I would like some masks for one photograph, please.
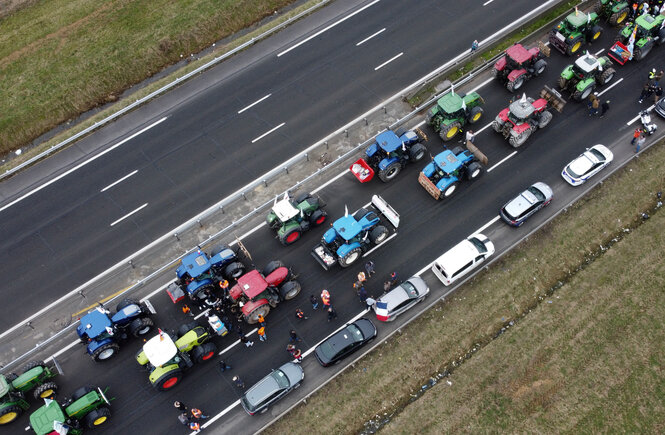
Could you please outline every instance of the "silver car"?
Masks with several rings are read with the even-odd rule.
[[[547,184],[540,182],[536,182],[531,186],[503,206],[500,211],[501,219],[509,225],[517,227],[522,225],[528,218],[539,210],[546,206],[551,202],[553,195],[552,189]]]
[[[565,167],[562,172],[562,177],[570,184],[574,186],[578,186],[584,183],[591,177],[607,166],[613,159],[613,154],[608,148],[601,144],[598,144],[588,149]]]
[[[373,307],[378,320],[383,321],[391,321],[404,312],[425,298],[429,292],[429,288],[423,279],[418,276],[413,276],[395,288],[381,296],[375,303]]]
[[[265,412],[271,404],[277,401],[290,392],[300,386],[304,378],[304,372],[300,365],[292,362],[288,362],[272,372],[253,386],[247,390],[245,394],[241,397],[241,403],[246,412],[250,415]]]

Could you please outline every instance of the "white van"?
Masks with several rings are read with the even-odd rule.
[[[495,252],[494,244],[485,236],[481,234],[475,234],[464,240],[436,259],[431,269],[443,284],[447,286],[468,273],[479,265]]]

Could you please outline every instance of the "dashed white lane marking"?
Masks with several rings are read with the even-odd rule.
[[[376,71],[380,69],[391,62],[395,60],[403,55],[403,52],[400,52],[400,53],[383,63],[373,69]]]
[[[359,46],[385,31],[387,29],[385,28],[382,29],[364,39],[356,44],[356,46]]]
[[[102,189],[101,190],[100,192],[103,192],[120,183],[121,182],[134,175],[138,172],[138,170],[134,170],[134,171],[121,178]]]
[[[110,224],[111,227],[115,225],[125,219],[131,216],[139,211],[144,208],[148,206],[148,203],[146,203],[126,215],[122,217]]]
[[[263,101],[271,96],[271,94],[269,94],[261,98],[253,103],[249,105],[237,112],[239,114],[240,114],[247,110]]]
[[[252,139],[252,143],[254,143],[260,140],[268,135],[273,132],[285,125],[285,122],[283,122],[265,133],[261,135],[253,140]]]
[[[620,79],[616,81],[612,84],[604,89],[603,91],[598,93],[598,96],[601,96],[612,88],[617,85],[625,79],[621,78]]]
[[[487,172],[490,172],[497,167],[506,161],[510,158],[517,154],[517,151],[513,151],[513,152],[497,163],[488,169]]]

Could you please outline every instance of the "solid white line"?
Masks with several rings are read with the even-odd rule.
[[[376,71],[388,64],[394,60],[402,56],[403,54],[403,52],[402,52],[397,55],[383,63],[373,69]]]
[[[262,223],[242,235],[237,239],[234,240],[228,244],[229,247],[233,246],[238,243],[237,242],[238,239],[241,240],[247,237],[252,234],[259,229],[264,226],[268,224],[264,221]]]
[[[630,125],[640,119],[639,113],[638,115],[627,122],[626,125]],[[655,107],[655,105],[651,105],[646,109],[648,112],[652,111]]]
[[[220,355],[230,350],[241,342],[240,340],[236,340],[234,343],[228,346],[224,349],[217,354]],[[248,337],[257,332],[257,329],[255,327],[253,330],[246,334],[244,335],[247,337]]]
[[[493,2],[495,0],[489,0],[484,3],[483,2],[483,6],[485,6]]]
[[[496,222],[500,219],[500,217],[498,214],[497,216],[478,229],[474,232],[471,235],[480,233],[483,231],[491,225]]]
[[[475,136],[476,135],[480,133],[491,126],[493,124],[490,122],[479,130],[475,132]]]
[[[598,96],[601,96],[612,88],[617,85],[625,79],[621,78],[620,79],[616,81],[612,84],[604,89],[603,91],[598,93]]]
[[[343,176],[351,170],[347,169],[341,173],[325,183],[313,190],[312,193],[316,193],[329,185],[335,181]]]
[[[209,426],[217,420],[222,417],[240,404],[240,399],[238,399],[223,411],[211,418],[205,423],[200,427],[205,428]],[[199,431],[195,431],[197,432],[191,432],[190,435],[194,435],[199,433]]]
[[[239,114],[240,114],[259,103],[263,101],[271,96],[271,94],[269,94],[249,105],[237,112]]]
[[[100,192],[103,192],[116,185],[123,181],[132,176],[138,172],[138,170],[134,170],[134,171],[112,183],[101,190]]]
[[[386,30],[386,28],[384,28],[380,30],[366,38],[356,44],[356,46],[359,46],[364,43],[376,36],[380,34]]]
[[[310,36],[289,48],[277,54],[277,57],[280,57],[285,54],[305,43],[332,28],[361,12],[379,2],[381,0],[375,0],[347,16],[319,31]]]
[[[282,123],[275,127],[258,137],[251,141],[253,142],[250,143],[254,143],[258,141],[271,133],[285,125],[285,122]]]
[[[414,129],[418,128],[422,126],[426,123],[426,120],[424,120],[420,122],[412,127],[412,129]]]
[[[82,343],[78,340],[76,340],[71,343],[62,349],[52,355],[46,359],[46,363],[61,355],[76,345]]]
[[[168,287],[173,281],[171,281],[161,286],[140,300],[140,302],[147,300],[148,300],[156,294]]]
[[[471,89],[470,92],[472,92],[476,91],[491,82],[494,81],[494,78],[490,78],[481,83],[477,86]]]
[[[0,208],[0,212],[6,209],[28,197],[50,185],[73,172],[93,161],[104,155],[150,129],[166,120],[169,117],[165,117],[161,119],[123,140],[85,161],[68,170],[31,191],[5,205]]]
[[[601,53],[605,51],[605,49],[603,48],[601,49],[593,55],[597,56],[601,54]]]
[[[503,159],[497,163],[493,166],[488,169],[487,172],[490,172],[501,164],[503,163],[510,158],[517,154],[517,151],[513,151],[513,152]]]
[[[364,257],[368,255],[377,249],[383,246],[384,245],[393,238],[397,236],[397,233],[394,233],[394,234],[385,239],[383,242],[369,250],[361,257]]]
[[[110,224],[111,227],[115,225],[125,219],[136,213],[147,206],[149,204],[147,203],[144,204],[133,211],[124,216]]]

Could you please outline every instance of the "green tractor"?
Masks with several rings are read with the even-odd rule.
[[[476,92],[472,92],[468,94],[457,95],[453,90],[440,98],[435,106],[430,109],[427,113],[427,121],[440,136],[444,142],[452,140],[461,130],[466,123],[475,124],[480,120],[483,114],[483,110],[481,106],[484,102],[483,98]]]
[[[35,399],[48,398],[54,397],[58,388],[56,383],[49,380],[59,374],[40,361],[31,361],[24,366],[23,373],[19,376],[12,373],[6,376],[0,374],[0,425],[4,425],[14,421],[30,406],[24,396],[31,391]],[[61,372],[59,368],[57,372]]]
[[[611,25],[616,26],[621,25],[628,17],[630,10],[628,2],[619,0],[597,0],[594,9],[600,16],[608,20]]]
[[[30,415],[30,425],[25,431],[32,429],[37,435],[57,434],[82,435],[84,427],[93,428],[103,425],[107,422],[111,414],[109,407],[111,401],[104,396],[108,388],[103,391],[99,387],[85,386],[75,391],[71,398],[61,404],[51,399],[45,399],[45,404]]]
[[[286,192],[281,200],[275,199],[273,206],[266,219],[267,224],[271,229],[276,230],[277,237],[282,244],[286,246],[296,242],[301,237],[302,233],[314,227],[322,224],[326,221],[327,215],[325,211],[321,209],[325,204],[319,197],[312,196],[309,192],[304,192],[292,199]]]
[[[576,10],[570,14],[549,32],[549,41],[551,45],[562,53],[568,55],[572,55],[578,52],[584,42],[589,43],[595,41],[601,36],[603,30],[599,23],[599,15],[594,12],[586,13]]]
[[[597,57],[588,53],[576,59],[575,63],[566,67],[561,74],[559,78],[559,87],[563,90],[568,90],[571,94],[573,99],[577,101],[584,100],[594,91],[598,85],[603,86],[610,82],[616,73],[611,62],[607,56]]]
[[[215,356],[217,349],[216,345],[209,341],[211,337],[210,331],[196,322],[192,322],[181,326],[178,331],[178,338],[174,341],[170,335],[160,330],[158,335],[147,341],[140,352],[136,356],[137,362],[148,369],[150,384],[159,391],[168,391],[179,383],[183,375],[183,371],[193,366],[195,362],[200,363],[209,360]]]
[[[665,20],[665,15],[659,15],[655,16],[647,14],[642,14],[632,23],[628,23],[615,38],[615,43],[607,54],[622,65],[630,58],[629,47],[632,34],[635,30],[635,39],[632,58],[638,61],[644,59],[654,46],[663,44],[665,41],[665,29],[662,24]]]

